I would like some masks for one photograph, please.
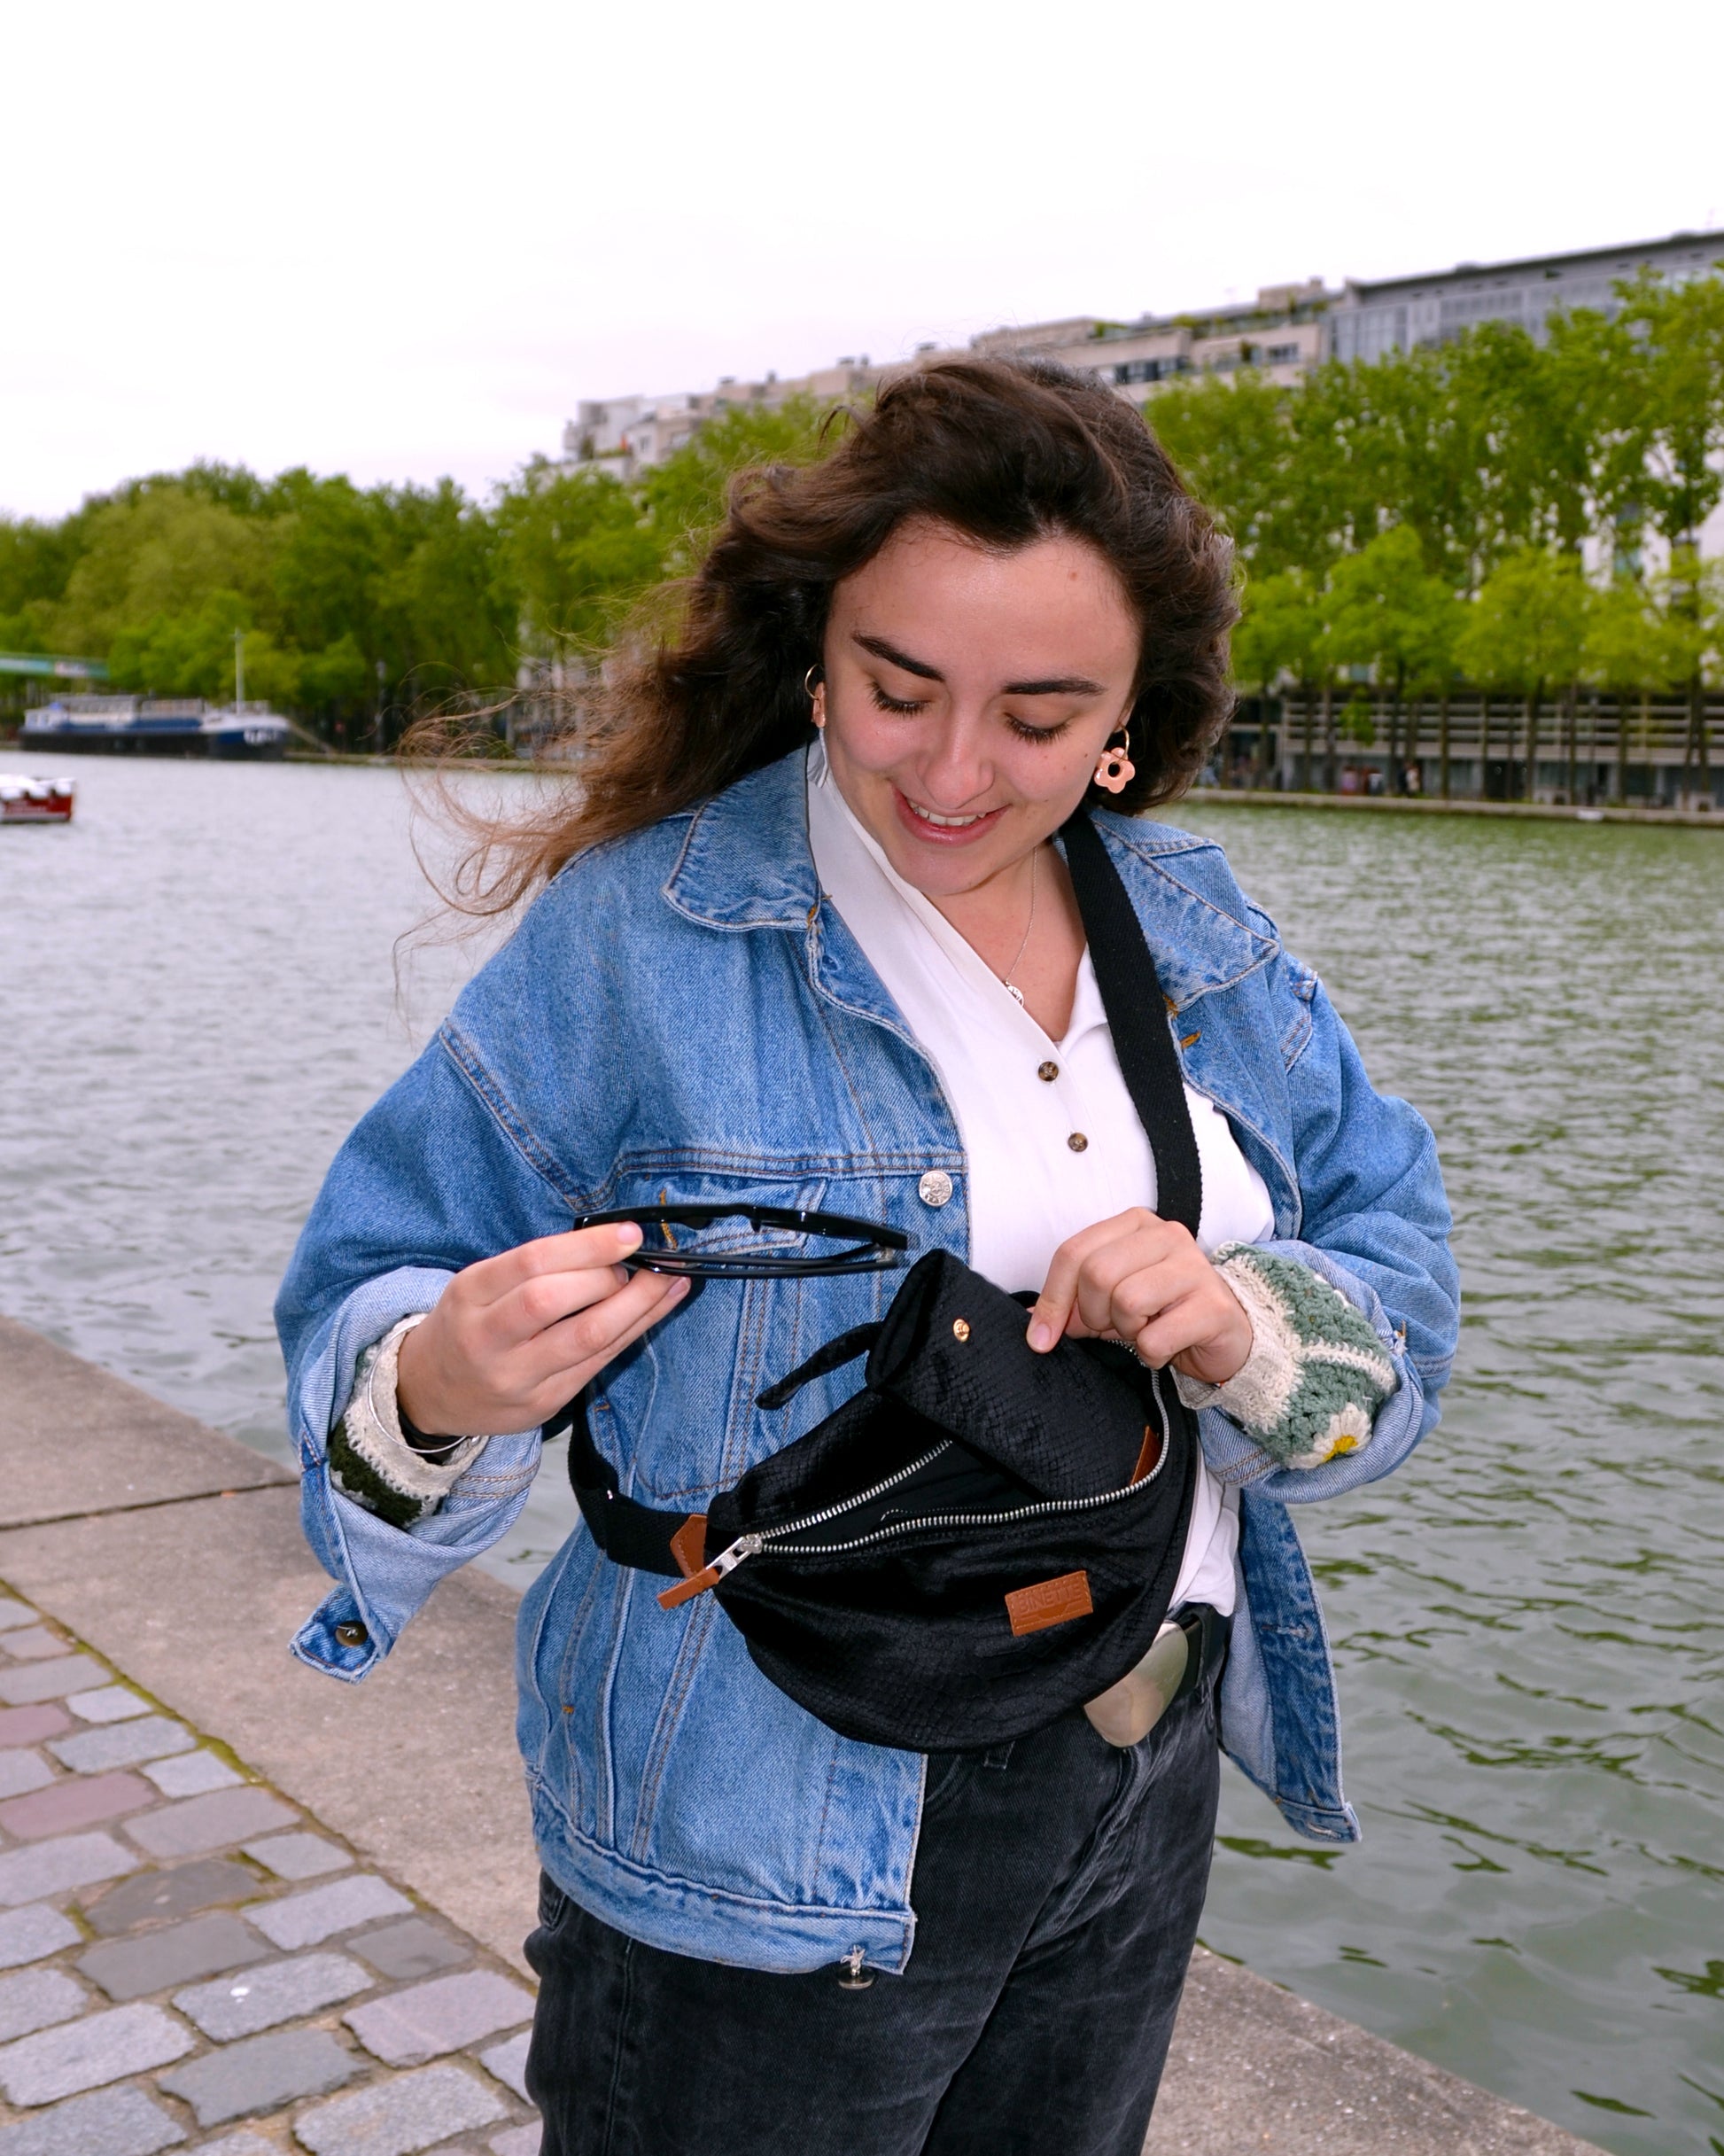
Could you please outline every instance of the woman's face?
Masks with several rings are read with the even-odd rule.
[[[834,588],[815,715],[823,718],[830,766],[846,800],[906,882],[935,899],[968,892],[1021,860],[1066,821],[1082,798],[1104,746],[1130,712],[1141,634],[1122,588],[1104,557],[1084,542],[1063,536],[1042,538],[1010,553],[990,552],[948,526],[922,521],[904,525],[866,565]]]

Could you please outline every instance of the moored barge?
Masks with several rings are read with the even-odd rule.
[[[127,696],[87,695],[60,697],[26,712],[19,739],[21,748],[51,750],[56,755],[92,753],[251,760],[283,758],[291,736],[288,720],[260,706],[212,707],[201,698],[167,699]]]

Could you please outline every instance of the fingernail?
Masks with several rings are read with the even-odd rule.
[[[687,1275],[679,1275],[673,1279],[670,1290],[670,1299],[675,1299],[687,1293],[693,1283]]]
[[[1045,1352],[1053,1345],[1055,1336],[1051,1327],[1044,1321],[1037,1319],[1031,1324],[1028,1335],[1028,1343],[1034,1351]]]
[[[634,1222],[617,1223],[616,1231],[618,1246],[625,1249],[631,1249],[638,1246],[643,1238],[643,1232],[639,1224]]]

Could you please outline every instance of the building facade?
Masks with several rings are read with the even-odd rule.
[[[876,365],[864,354],[798,377],[743,381],[726,377],[710,391],[583,401],[563,431],[566,468],[608,471],[625,481],[672,455],[708,422],[736,406],[775,409],[794,395],[824,404],[872,393],[897,375],[939,357],[1043,355],[1099,377],[1126,401],[1141,405],[1170,380],[1252,368],[1271,383],[1293,384],[1324,360],[1374,360],[1394,350],[1447,341],[1484,321],[1515,322],[1542,338],[1549,314],[1562,307],[1614,311],[1617,284],[1645,269],[1669,280],[1711,274],[1724,262],[1724,230],[1491,265],[1465,264],[1427,276],[1326,287],[1321,278],[1262,288],[1252,302],[1120,322],[1085,316],[991,330],[951,350],[924,344],[908,359]]]

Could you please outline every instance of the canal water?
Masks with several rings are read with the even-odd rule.
[[[1340,1854],[1301,1845],[1231,1772],[1204,1937],[1213,1948],[1626,2156],[1724,2156],[1724,1357],[1723,837],[1699,831],[1264,810],[1203,802],[1180,815],[1227,845],[1242,881],[1324,976],[1380,1083],[1413,1099],[1437,1127],[1455,1206],[1468,1305],[1443,1427],[1393,1480],[1301,1514],[1340,1654],[1349,1790],[1366,1826],[1363,1847]],[[0,834],[0,1307],[276,1457],[287,1456],[269,1302],[300,1218],[344,1131],[426,1037],[481,946],[399,941],[427,911],[401,781],[376,771],[90,761],[71,829]],[[493,1568],[523,1586],[567,1527],[558,1462]]]

